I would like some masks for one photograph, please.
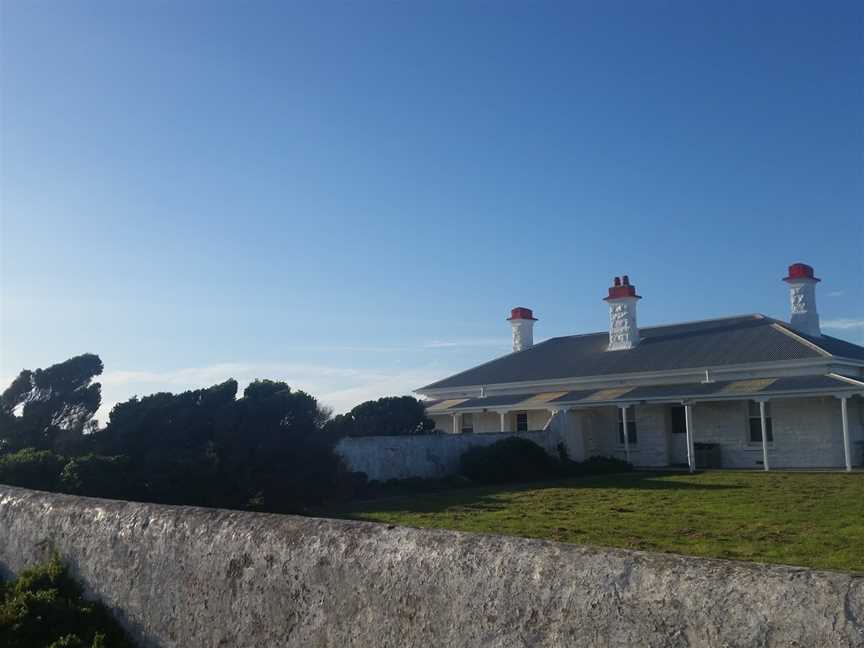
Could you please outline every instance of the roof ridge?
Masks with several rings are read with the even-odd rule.
[[[640,326],[639,330],[644,331],[688,325],[748,318],[755,320],[763,319],[768,320],[773,319],[760,313],[745,313],[741,314],[721,317],[693,320],[648,326]],[[562,335],[548,338],[538,345],[553,340],[560,339],[566,339],[599,335],[608,335],[608,331],[595,331],[595,332],[571,334],[572,335]]]

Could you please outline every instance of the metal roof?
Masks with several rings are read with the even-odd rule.
[[[689,369],[781,361],[826,358],[834,356],[864,361],[864,347],[828,336],[812,337],[791,329],[788,324],[757,314],[640,329],[641,343],[634,349],[607,352],[608,332],[552,338],[527,349],[506,355],[423,387],[417,391],[510,383],[586,378],[606,375]]]
[[[524,409],[545,409],[607,405],[620,405],[647,401],[670,402],[689,400],[718,400],[792,396],[802,394],[864,393],[864,382],[835,375],[813,375],[790,377],[750,379],[743,380],[677,384],[636,386],[573,391],[564,393],[496,395],[491,397],[438,401],[434,410],[426,409],[429,414],[469,410]]]

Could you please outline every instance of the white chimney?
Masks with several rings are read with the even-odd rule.
[[[821,280],[814,277],[814,271],[812,267],[803,263],[794,263],[788,267],[788,276],[783,279],[789,286],[791,316],[790,321],[791,326],[799,331],[812,336],[821,336],[819,317],[816,307],[815,292],[816,283]]]
[[[511,315],[508,319],[511,325],[512,331],[512,343],[514,352],[521,351],[529,348],[533,346],[533,327],[536,320],[533,316],[532,310],[527,308],[519,307],[511,309]]]
[[[636,294],[635,286],[631,285],[628,275],[621,277],[614,277],[613,286],[608,289],[608,296],[603,300],[609,303],[609,343],[606,351],[613,351],[631,349],[639,345],[640,339],[636,315],[636,304],[641,297]]]

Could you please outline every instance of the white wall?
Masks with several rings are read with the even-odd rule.
[[[839,468],[844,466],[840,401],[833,397],[776,399],[770,402],[774,441],[769,447],[769,465],[773,468]],[[722,461],[724,467],[756,468],[762,465],[762,448],[760,443],[749,443],[749,421],[747,400],[734,402],[698,403],[693,408],[694,442],[713,442],[722,444]],[[849,400],[849,420],[854,464],[860,464],[860,448],[853,443],[863,438],[860,414],[860,400]]]
[[[840,401],[833,397],[776,399],[770,402],[774,441],[769,447],[769,465],[773,468],[838,468],[844,466]],[[761,443],[750,444],[748,401],[697,402],[693,407],[694,439],[696,443],[719,443],[722,447],[722,466],[729,468],[760,468],[762,459]],[[661,467],[686,458],[686,451],[673,453],[673,446],[685,444],[684,435],[672,434],[668,405],[638,405],[628,409],[628,417],[636,416],[638,443],[631,446],[630,459],[636,466]],[[625,459],[624,446],[619,443],[616,407],[603,407],[570,412],[576,425],[584,430],[586,456],[612,456]],[[862,449],[860,443],[864,443],[864,405],[859,397],[848,401],[849,424],[854,466],[862,465]]]
[[[361,437],[347,437],[340,440],[335,449],[351,471],[366,473],[368,479],[382,481],[412,477],[439,478],[458,473],[461,455],[470,447],[489,445],[504,438],[515,437],[530,439],[542,447],[552,456],[558,456],[557,444],[564,443],[571,458],[578,460],[584,458],[579,451],[583,447],[581,436],[575,429],[565,425],[558,429],[521,433],[449,434],[433,435]]]

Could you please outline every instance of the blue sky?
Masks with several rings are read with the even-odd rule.
[[[817,268],[819,308],[828,333],[864,344],[864,236],[862,32],[864,5],[857,2],[582,2],[578,3],[380,2],[15,2],[0,5],[0,379],[89,350],[103,357],[105,405],[139,394],[259,377],[283,378],[342,411],[367,398],[406,391],[509,350],[508,309],[519,304],[536,310],[538,338],[604,329],[608,323],[603,297],[612,275],[628,273],[643,296],[638,317],[643,326],[756,311],[786,319],[785,266],[801,260]]]

